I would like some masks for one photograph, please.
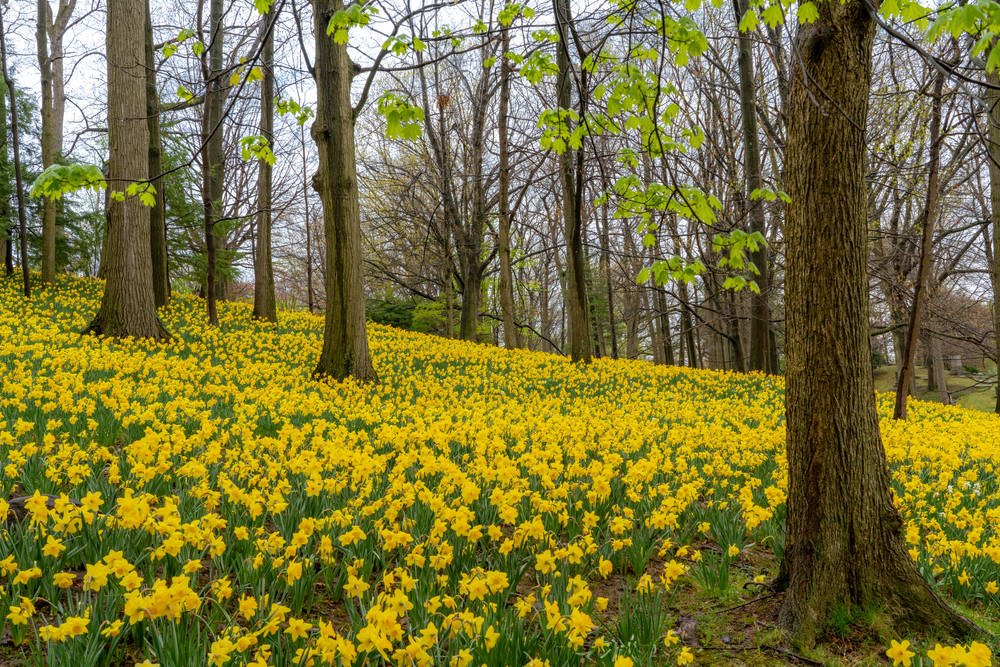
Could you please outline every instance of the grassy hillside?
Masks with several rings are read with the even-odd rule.
[[[782,652],[766,582],[782,549],[786,475],[781,379],[602,360],[581,369],[556,356],[476,346],[372,325],[369,342],[382,383],[374,387],[318,384],[308,378],[320,350],[321,318],[282,312],[277,327],[253,322],[246,304],[221,304],[219,328],[205,327],[201,301],[182,295],[161,316],[175,340],[166,347],[77,336],[97,308],[102,283],[68,278],[27,304],[12,280],[0,281],[0,498],[55,493],[82,500],[84,506],[33,501],[32,521],[8,523],[0,541],[0,623],[10,640],[0,656],[37,665],[130,665],[147,659],[167,666],[348,664],[465,665],[566,665],[741,664],[774,664],[797,659]],[[984,413],[914,401],[908,423],[891,422],[891,397],[881,395],[882,432],[913,556],[941,593],[991,628],[998,615],[1000,418]],[[880,624],[878,610],[846,611],[809,659],[825,664],[884,664],[893,629]],[[935,637],[911,637],[923,665]],[[675,640],[697,622],[699,648]]]

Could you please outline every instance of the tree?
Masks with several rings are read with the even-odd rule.
[[[328,377],[340,381],[350,376],[360,383],[377,382],[378,376],[372,363],[367,340],[362,263],[363,256],[354,137],[355,112],[351,104],[351,85],[357,70],[347,53],[347,45],[329,37],[327,27],[334,13],[344,10],[343,0],[313,0],[316,43],[315,75],[317,86],[317,112],[311,133],[318,149],[319,165],[312,184],[322,200],[326,249],[327,284],[324,340],[320,358],[313,375],[318,378]]]
[[[511,272],[510,223],[510,206],[509,195],[510,177],[508,124],[510,92],[511,65],[507,57],[510,43],[509,28],[505,27],[502,30],[500,101],[498,120],[498,129],[500,146],[499,205],[499,238],[500,276],[499,285],[504,334],[504,346],[509,349],[518,348],[518,335],[515,327],[514,314],[513,283]]]
[[[255,277],[253,314],[255,318],[277,323],[276,305],[272,261],[272,165],[269,159],[259,159],[257,203],[257,230],[254,263],[254,273]],[[271,145],[275,142],[273,129],[274,113],[273,31],[272,27],[274,14],[270,14],[261,24],[261,30],[265,32],[262,49],[262,66],[263,78],[261,83],[260,124],[261,137]]]
[[[786,280],[786,414],[789,479],[786,547],[775,586],[787,592],[778,619],[800,645],[812,645],[836,605],[859,606],[882,604],[902,623],[964,637],[976,629],[969,621],[949,609],[931,589],[908,554],[901,519],[892,501],[889,472],[879,430],[872,376],[867,275],[867,206],[864,173],[865,135],[871,79],[875,24],[862,0],[819,3],[816,22],[798,27],[795,49],[803,61],[794,68],[788,108],[787,183],[791,202],[787,209],[786,236],[787,269]]]
[[[894,418],[905,420],[907,415],[907,398],[911,381],[916,346],[919,335],[921,317],[924,308],[929,278],[934,230],[937,214],[938,184],[941,142],[941,113],[943,89],[945,78],[944,72],[938,72],[935,78],[933,90],[933,102],[930,129],[929,175],[927,187],[926,202],[922,219],[923,233],[912,308],[906,334],[904,357],[897,384],[894,411]],[[942,373],[941,382],[945,380]]]
[[[559,158],[559,165],[563,197],[562,208],[565,229],[567,277],[567,297],[569,304],[569,314],[572,361],[590,363],[591,355],[585,269],[582,234],[583,161],[583,145],[575,151],[567,148]],[[572,76],[569,48],[572,18],[569,0],[553,0],[553,7],[559,38],[557,46],[557,59],[558,73],[556,83],[558,112],[567,126],[571,123],[568,115],[572,108]],[[581,84],[578,91],[581,110],[578,122],[585,122],[585,84]],[[585,82],[587,73],[586,68],[580,68],[579,75]]]
[[[746,188],[745,197],[750,232],[765,233],[765,212],[763,199],[754,195],[762,186],[760,155],[760,145],[758,133],[756,91],[752,44],[752,35],[748,32],[740,32],[738,61],[742,123],[743,129]],[[751,296],[750,351],[749,370],[776,374],[777,368],[770,368],[769,357],[770,325],[770,309],[768,304],[769,280],[768,254],[766,246],[761,246],[751,253],[751,260],[758,272],[756,279],[759,291]],[[737,22],[750,6],[748,0],[733,0]]]
[[[206,275],[205,290],[207,314],[210,324],[218,325],[216,302],[217,298],[217,250],[215,225],[221,216],[224,176],[224,161],[222,124],[223,120],[223,106],[225,91],[221,80],[223,68],[223,0],[210,0],[210,39],[208,49],[201,52],[201,70],[205,88],[205,99],[202,117],[202,202],[204,209],[204,228],[206,252]]]
[[[152,25],[150,11],[150,0],[145,0],[145,20],[146,110],[149,138],[148,152],[149,176],[154,178],[151,182],[155,190],[155,202],[150,211],[150,237],[151,259],[155,305],[158,309],[168,304],[170,293],[166,238],[166,212],[162,162],[162,144],[160,128],[160,106],[157,88]]]
[[[985,98],[987,103],[988,133],[986,138],[988,167],[990,179],[990,219],[992,230],[992,244],[984,231],[985,246],[988,250],[987,259],[991,283],[993,300],[994,334],[998,366],[1000,370],[1000,292],[1000,76],[995,70],[987,76],[987,82],[991,85],[986,90]],[[995,409],[996,414],[1000,414],[1000,385],[998,388]]]
[[[156,313],[150,243],[150,209],[141,200],[139,191],[149,178],[149,128],[146,120],[146,72],[144,0],[108,0],[106,43],[108,70],[108,98],[109,189],[115,189],[108,206],[108,231],[105,288],[99,312],[83,332],[112,337],[141,337],[161,341],[169,338]]]
[[[11,137],[13,153],[19,223],[20,252],[23,277],[23,293],[26,298],[31,296],[31,287],[27,253],[27,238],[24,193],[20,155],[20,140],[18,122],[18,110],[14,84],[8,73],[6,45],[6,34],[3,27],[3,17],[0,11],[0,66],[2,66],[3,79],[9,96],[11,119]]]
[[[36,37],[37,55],[41,76],[41,112],[42,126],[41,147],[43,168],[49,168],[55,163],[62,151],[63,121],[66,100],[63,79],[63,37],[75,6],[75,0],[59,0],[58,9],[54,17],[48,0],[37,0],[37,16]],[[41,279],[44,284],[54,284],[57,268],[56,243],[58,201],[51,198],[44,198],[43,203]]]
[[[0,243],[3,251],[6,276],[11,276],[14,270],[13,261],[13,220],[11,215],[10,198],[10,182],[11,172],[8,155],[7,90],[6,82],[0,77]]]

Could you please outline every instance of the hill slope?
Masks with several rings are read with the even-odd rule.
[[[677,659],[680,648],[661,642],[677,616],[661,613],[665,599],[684,589],[730,601],[747,594],[734,584],[770,574],[782,544],[785,478],[782,379],[602,360],[582,369],[557,356],[476,346],[371,325],[369,342],[382,383],[374,387],[319,384],[308,379],[320,350],[321,318],[282,311],[277,327],[252,322],[248,304],[221,304],[219,329],[205,327],[201,301],[182,295],[161,313],[173,343],[111,342],[76,335],[99,305],[101,282],[64,278],[56,290],[25,303],[12,279],[0,283],[0,498],[39,492],[85,499],[86,508],[38,509],[34,523],[10,524],[0,544],[0,566],[9,574],[0,619],[23,597],[50,601],[32,620],[69,628],[46,646],[29,624],[6,621],[15,639],[36,642],[56,664],[89,665],[149,656],[162,664],[223,664],[239,656],[248,661],[267,645],[274,664],[293,664],[296,650],[349,658],[352,652],[425,664],[523,664],[536,657],[556,665],[587,659],[609,665],[626,655],[637,663]],[[991,415],[914,401],[906,424],[891,422],[891,397],[879,397],[882,431],[913,555],[942,591],[996,619],[1000,556],[999,419]],[[185,656],[177,656],[162,641],[172,613],[183,624]],[[67,619],[84,617],[81,604],[89,607],[88,631],[72,637]],[[645,620],[642,631],[629,625],[631,608]],[[120,619],[122,627],[103,639],[99,633]],[[85,658],[85,646],[112,647]]]

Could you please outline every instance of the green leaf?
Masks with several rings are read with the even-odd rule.
[[[751,32],[757,29],[758,21],[758,15],[754,10],[748,9],[739,23],[739,32]]]
[[[784,23],[784,16],[780,4],[772,4],[762,13],[761,17],[768,26],[772,29]]]
[[[484,61],[483,66],[484,68],[488,68],[492,67],[495,63],[496,62],[496,58],[494,57],[490,57]]]
[[[254,0],[254,5],[259,14],[263,15],[268,13],[273,0]]]
[[[800,4],[797,10],[797,18],[800,23],[807,23],[812,24],[818,19],[819,13],[816,5],[812,2],[805,2]]]
[[[1000,63],[1000,44],[992,48],[986,62],[986,70],[989,74],[995,71]]]
[[[647,283],[649,279],[650,273],[648,268],[643,268],[639,274],[637,278],[637,284],[643,284]]]
[[[200,56],[204,53],[205,47],[203,43],[199,41],[197,41],[192,44],[192,51],[196,56]]]

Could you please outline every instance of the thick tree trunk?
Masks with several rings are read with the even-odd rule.
[[[664,287],[659,286],[655,288],[655,298],[659,321],[659,328],[661,336],[661,344],[663,348],[663,357],[665,365],[675,365],[672,337],[670,327],[670,320]],[[678,365],[683,365],[683,351],[681,354]]]
[[[352,376],[358,383],[375,382],[378,378],[370,356],[366,329],[363,270],[363,251],[357,178],[353,110],[351,104],[351,84],[356,70],[344,44],[338,44],[325,33],[331,16],[344,8],[343,0],[314,0],[316,47],[317,115],[311,132],[318,149],[319,166],[312,183],[322,200],[326,248],[326,312],[323,348],[314,375],[317,379],[330,378],[339,381]]]
[[[206,65],[204,53],[202,57],[202,73],[206,88],[202,117],[202,192],[206,254],[206,274],[205,291],[207,315],[210,324],[218,325],[217,306],[217,238],[215,232],[216,221],[221,217],[221,205],[224,168],[222,116],[223,98],[221,75],[223,66],[223,0],[211,0],[210,11],[210,43]]]
[[[617,326],[615,317],[614,298],[611,276],[608,207],[606,203],[602,208],[601,253],[601,265],[607,297],[609,334],[612,358],[619,359],[619,352],[617,334]]]
[[[481,275],[476,266],[470,266],[465,276],[462,292],[462,299],[459,324],[460,339],[474,342],[478,342],[478,316],[480,304],[481,288]]]
[[[578,185],[582,176],[579,159],[574,166],[575,152],[568,147],[559,158],[560,176],[563,197],[562,208],[565,229],[567,280],[567,295],[571,341],[571,357],[574,362],[591,363],[591,346],[582,235],[582,219],[579,199],[583,190]],[[568,111],[572,108],[572,77],[569,51],[571,14],[569,0],[553,0],[557,28],[560,38],[557,48],[557,102],[560,109]],[[582,145],[577,152],[582,155]]]
[[[936,337],[932,337],[930,344],[933,351],[933,362],[935,379],[937,380],[937,388],[940,403],[947,405],[951,403],[948,394],[947,377],[942,353],[940,340]]]
[[[506,57],[510,44],[509,27],[502,30],[501,81],[498,120],[499,148],[499,247],[500,269],[499,286],[504,334],[504,346],[509,349],[518,348],[518,339],[514,316],[514,303],[510,257],[510,224],[509,199],[510,172],[509,159],[508,116],[511,66]]]
[[[739,32],[739,48],[738,63],[744,148],[746,188],[746,200],[748,204],[749,230],[766,236],[764,203],[762,199],[752,201],[750,193],[762,187],[760,149],[757,122],[756,88],[754,76],[752,32]],[[768,300],[770,285],[767,248],[762,247],[750,253],[750,258],[759,271],[756,281],[761,293],[751,295],[751,322],[749,370],[773,374],[777,369],[771,369],[769,350],[770,311]],[[749,0],[732,0],[737,23],[749,7]]]
[[[899,383],[897,383],[894,419],[905,420],[907,415],[907,391],[912,373],[920,322],[925,302],[932,250],[933,238],[937,212],[937,197],[940,156],[942,96],[945,75],[939,72],[935,78],[930,130],[929,169],[928,185],[923,220],[923,235],[913,301],[906,336],[906,342]]]
[[[144,10],[143,0],[108,0],[107,19],[108,104],[109,182],[116,190],[125,191],[128,184],[145,181],[148,177],[148,156],[149,132],[146,117]],[[112,198],[108,212],[108,238],[107,279],[100,309],[94,319],[83,332],[112,337],[141,337],[160,341],[170,338],[157,318],[153,290],[150,246],[149,208],[142,204],[138,196],[130,196],[119,202]]]
[[[5,81],[0,77],[0,240],[2,240],[3,248],[5,272],[8,277],[12,275],[14,270],[13,261],[13,233],[14,227],[10,204],[10,184],[9,177],[10,173],[8,152],[7,97],[8,93]]]
[[[265,160],[259,160],[256,229],[257,236],[254,261],[254,271],[255,277],[253,317],[271,322],[277,322],[276,305],[272,259],[272,242],[271,238],[272,226],[272,165]],[[274,81],[273,62],[274,58],[273,31],[273,14],[276,10],[272,8],[261,28],[265,33],[263,41],[261,66],[263,73],[261,84],[261,105],[260,134],[274,147],[273,127],[274,113]]]
[[[307,295],[308,307],[311,315],[314,311],[313,270],[312,258],[311,217],[310,219],[307,173],[306,149],[304,127],[303,125],[301,138],[302,138],[303,195],[304,199],[305,211],[306,243],[306,263]]]
[[[31,298],[31,287],[27,251],[26,217],[22,169],[20,159],[20,137],[18,121],[17,106],[14,84],[9,75],[7,66],[6,35],[3,24],[3,12],[0,12],[0,64],[11,107],[11,141],[13,153],[16,192],[19,222],[19,239],[21,266],[23,275],[23,293],[26,298]]]
[[[992,238],[990,264],[990,272],[993,294],[994,335],[997,355],[998,367],[1000,369],[1000,92],[997,88],[1000,84],[1000,72],[994,71],[986,75],[987,82],[993,87],[986,89],[985,94],[987,103],[989,127],[988,132],[988,163],[990,178]],[[995,409],[996,414],[1000,414],[1000,387],[998,387]]]
[[[52,62],[49,56],[48,41],[48,31],[49,15],[51,11],[47,0],[37,0],[37,14],[36,37],[37,55],[41,76],[41,135],[40,139],[42,164],[43,170],[53,165],[55,155],[53,141],[52,94]],[[55,283],[56,267],[56,200],[46,197],[42,201],[42,239],[41,280],[43,284],[51,285]]]
[[[889,472],[879,430],[870,355],[867,262],[867,207],[864,174],[865,139],[875,25],[860,0],[820,4],[817,22],[798,26],[796,49],[802,63],[793,69],[786,160],[788,179],[786,305],[787,329],[786,418],[789,477],[785,550],[776,586],[786,592],[778,619],[797,645],[810,647],[824,630],[832,608],[877,605],[889,611],[903,627],[934,628],[936,633],[963,636],[975,631],[975,626],[949,609],[930,588],[909,557],[901,518],[893,505]]]
[[[157,90],[153,38],[149,0],[145,0],[145,52],[146,74],[146,110],[149,135],[148,153],[149,175],[153,179],[151,183],[156,192],[154,206],[150,208],[150,243],[154,298],[157,309],[168,304],[169,297],[169,279],[167,259],[165,213],[165,202],[162,177],[158,177],[162,172],[162,145],[160,131],[158,90]]]

